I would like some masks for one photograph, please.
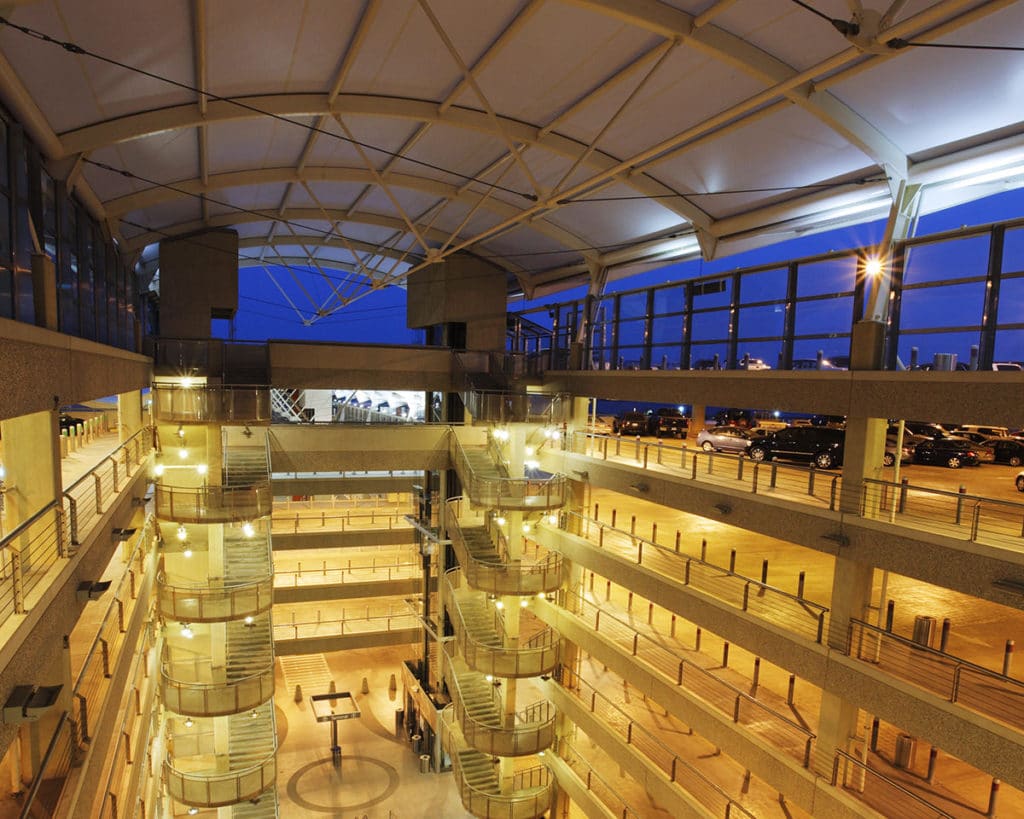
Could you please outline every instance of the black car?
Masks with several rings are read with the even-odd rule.
[[[1024,439],[1012,437],[989,438],[985,443],[993,449],[996,463],[1003,463],[1018,467],[1024,464]]]
[[[86,422],[81,418],[75,417],[63,412],[59,416],[59,425],[61,430],[76,428],[79,424],[83,424]]]
[[[652,434],[659,438],[666,436],[677,437],[686,437],[688,428],[688,420],[677,408],[660,408],[648,415],[648,434]]]
[[[756,461],[765,461],[775,459],[801,460],[813,462],[817,467],[825,469],[841,466],[843,461],[845,437],[845,430],[832,427],[807,427],[801,426],[778,430],[751,444],[747,451],[748,457]]]
[[[644,412],[632,411],[623,413],[613,419],[613,432],[625,435],[643,435],[647,434],[648,426],[648,417]]]
[[[979,458],[972,442],[961,438],[944,437],[922,441],[915,447],[913,461],[917,464],[939,464],[955,469],[965,465],[978,465]]]
[[[714,417],[715,423],[721,426],[728,425],[746,428],[753,428],[758,424],[753,410],[734,408],[727,408],[718,412]]]

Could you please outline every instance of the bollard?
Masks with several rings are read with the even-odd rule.
[[[364,695],[369,693],[368,677],[363,677],[362,682],[361,691]]]
[[[768,569],[768,560],[766,559],[762,560],[761,582],[763,585],[767,585]]]
[[[930,750],[926,777],[926,781],[930,784],[933,784],[938,752],[938,748],[933,746]]]
[[[701,546],[701,558],[700,558],[702,562],[706,562],[707,544],[707,539],[702,539]]]
[[[731,573],[735,573],[736,557],[736,550],[730,550],[729,571]]]
[[[1003,662],[1003,668],[1002,672],[1003,676],[1009,676],[1011,671],[1012,659],[1015,646],[1015,641],[1012,639],[1007,639],[1005,646],[1005,650]]]
[[[676,530],[675,543],[675,550],[677,553],[680,551],[681,541],[681,534],[680,530]]]
[[[298,683],[295,687],[294,698],[295,703],[301,703],[303,699],[301,685]]]
[[[887,604],[886,619],[885,631],[891,634],[893,626],[894,613],[895,601],[890,599]]]
[[[627,609],[631,611],[633,602],[634,592],[630,591],[628,594],[628,600]]]
[[[330,682],[328,690],[329,693],[336,693],[337,690],[335,681],[332,679]]]
[[[611,581],[609,580],[606,585],[606,600],[610,600],[611,588]]]
[[[794,704],[795,684],[796,679],[795,674],[791,674],[789,677],[787,697],[787,705],[791,706]]]
[[[897,511],[898,513],[903,514],[905,510],[908,491],[909,479],[905,478],[902,478],[900,488]]]
[[[612,510],[611,521],[611,526],[614,528],[616,524],[617,510],[613,508]]]
[[[991,785],[988,808],[985,816],[990,818],[995,816],[999,789],[1000,787],[1000,780],[993,778]]]
[[[397,685],[396,678],[395,674],[391,674],[389,684],[389,692],[395,693],[397,689]]]
[[[697,626],[695,636],[695,650],[699,651],[701,647],[702,628],[698,627]]]
[[[674,613],[671,617],[670,626],[670,636],[675,639],[676,633],[676,616]]]
[[[804,594],[805,580],[805,571],[800,571],[798,578],[798,584],[797,595],[798,599],[803,599]]]
[[[755,658],[754,660],[751,695],[756,696],[759,684],[760,662],[761,662],[760,658]]]
[[[966,490],[966,485],[960,484],[958,490],[958,495],[956,504],[955,521],[956,525],[961,525],[964,497]]]
[[[730,646],[728,642],[723,642],[722,663],[722,668],[728,668],[729,648]]]

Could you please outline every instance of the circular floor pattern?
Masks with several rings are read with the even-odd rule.
[[[278,749],[282,746],[287,735],[289,726],[288,719],[284,711],[275,704],[274,708],[277,740]]]
[[[297,770],[288,781],[287,792],[290,799],[296,804],[308,810],[337,816],[338,811],[358,810],[372,807],[392,795],[399,786],[399,776],[397,770],[384,762],[369,757],[344,755],[340,771],[334,767],[330,758],[310,763]],[[379,794],[357,803],[349,803],[345,801],[346,796],[364,796],[375,793]],[[346,781],[358,782],[358,788],[346,788]]]

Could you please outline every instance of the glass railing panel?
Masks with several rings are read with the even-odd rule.
[[[266,387],[239,387],[203,385],[187,387],[175,384],[162,384],[154,386],[151,392],[153,417],[159,422],[174,423],[195,423],[218,422],[260,424],[270,423],[271,416],[270,390]]]
[[[155,493],[155,507],[157,516],[162,519],[184,522],[205,523],[249,521],[272,514],[273,498],[271,486],[269,481],[253,485],[238,487],[176,487],[158,483]]]
[[[268,701],[274,694],[274,673],[272,663],[266,670],[241,680],[218,682],[190,682],[174,679],[182,672],[173,664],[165,664],[161,676],[161,693],[164,706],[175,713],[188,716],[205,717],[222,716],[239,713],[252,709]]]
[[[187,585],[170,581],[162,572],[157,578],[159,590],[158,600],[160,613],[166,618],[184,622],[214,622],[239,619],[260,614],[269,610],[273,601],[273,577],[271,572],[262,580],[234,585],[215,586],[212,580],[205,584]]]

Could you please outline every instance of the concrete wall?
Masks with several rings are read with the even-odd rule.
[[[305,389],[334,389],[341,388],[449,391],[452,387],[452,354],[448,349],[393,345],[371,345],[332,343],[306,343],[282,341],[269,341],[270,381],[275,387]]]
[[[0,420],[141,389],[149,385],[151,378],[151,360],[144,356],[7,319],[0,319],[0,372],[3,376],[3,388],[0,392]]]
[[[211,318],[232,318],[238,308],[238,233],[232,230],[219,229],[162,241],[160,247],[160,331],[162,336],[170,338],[208,338],[211,334]]]
[[[407,325],[412,328],[421,328],[453,322],[465,323],[467,331],[466,350],[500,350],[504,348],[506,328],[507,275],[502,269],[469,254],[457,253],[408,277],[407,292]]]

